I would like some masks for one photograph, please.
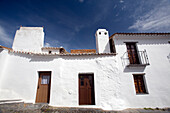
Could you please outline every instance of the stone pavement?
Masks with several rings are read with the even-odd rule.
[[[116,110],[112,111],[105,111],[101,109],[93,108],[82,108],[66,107],[55,107],[49,106],[46,104],[39,104],[25,103],[21,102],[19,103],[12,103],[0,104],[0,113],[170,113],[170,108],[160,109],[158,108],[154,109],[150,108],[138,109],[128,109],[117,111]]]

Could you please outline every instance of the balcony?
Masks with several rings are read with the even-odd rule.
[[[148,57],[146,51],[146,50],[142,51],[135,51],[137,52],[133,51],[128,51],[124,53],[122,57],[121,56],[123,66],[130,67],[143,67],[149,65],[149,62]]]

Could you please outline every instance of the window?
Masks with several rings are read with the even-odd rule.
[[[60,48],[60,53],[64,53],[66,51],[62,48]]]
[[[42,84],[49,84],[50,76],[46,75],[42,75],[41,85]]]
[[[135,88],[136,90],[136,94],[146,94],[147,93],[145,85],[144,76],[143,74],[138,75],[134,74],[136,75],[133,75]]]
[[[53,53],[51,52],[53,51],[49,51],[49,54]]]

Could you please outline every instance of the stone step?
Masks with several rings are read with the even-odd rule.
[[[0,100],[0,104],[13,103],[20,103],[24,101],[21,99],[14,99],[12,100]]]
[[[17,112],[22,113],[31,113],[29,112],[34,113],[40,113],[41,112],[41,108],[45,105],[48,105],[43,103],[38,104],[28,103],[20,102],[18,103],[10,103],[0,104],[0,113],[13,113]]]

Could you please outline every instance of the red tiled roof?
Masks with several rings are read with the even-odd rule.
[[[0,48],[3,48],[8,50],[12,50],[12,48],[5,47],[0,45]]]
[[[71,50],[71,53],[96,53],[96,50],[94,49],[74,49],[76,50]]]
[[[68,53],[66,54],[60,54],[60,56],[78,56],[91,55],[116,55],[118,53]]]
[[[56,56],[54,55],[63,56],[82,56],[95,55],[116,55],[116,53],[64,53],[60,54],[62,53],[58,54],[54,53],[53,54],[43,53],[37,53],[29,52],[19,51],[9,50],[10,53],[14,53],[23,54],[36,55],[49,56]]]
[[[42,47],[42,49],[58,49],[58,50],[62,48],[63,47]]]
[[[111,38],[116,35],[170,35],[170,33],[115,33],[109,37]]]

